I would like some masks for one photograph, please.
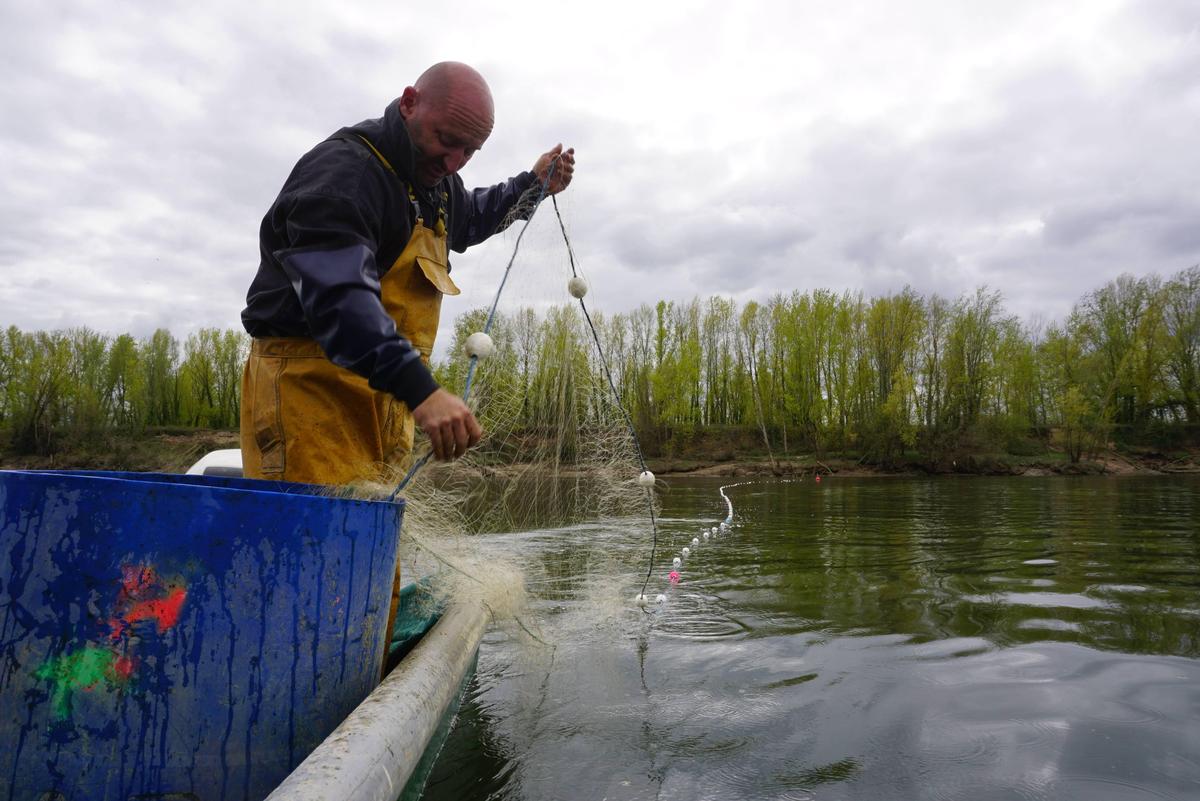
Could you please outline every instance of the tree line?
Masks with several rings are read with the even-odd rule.
[[[962,451],[1003,450],[1016,453],[1055,438],[1073,462],[1115,439],[1168,445],[1194,441],[1200,429],[1200,264],[1168,278],[1123,276],[1084,295],[1063,322],[1027,324],[1005,310],[1000,292],[986,287],[953,299],[906,290],[868,299],[860,292],[795,292],[744,305],[723,297],[645,304],[627,313],[592,316],[605,355],[602,362],[577,304],[498,315],[493,330],[498,353],[481,367],[473,392],[500,401],[489,414],[526,424],[574,427],[613,413],[607,376],[650,453],[666,453],[699,433],[726,428],[752,430],[770,457],[788,453],[855,454],[883,464],[915,451],[929,458]],[[238,426],[240,378],[249,340],[238,330],[201,329],[181,342],[166,329],[140,340],[127,334],[111,337],[83,328],[52,332],[24,332],[10,326],[0,338],[0,434],[12,450],[46,452],[62,441],[167,426],[231,428]],[[455,320],[449,357],[434,367],[445,386],[461,393],[467,376],[462,350],[467,335],[483,327],[486,310],[475,310]]]
[[[699,434],[725,427],[754,428],[771,459],[778,453],[857,454],[881,464],[914,452],[931,459],[959,452],[1028,452],[1046,447],[1052,435],[1073,462],[1117,439],[1163,447],[1194,442],[1200,429],[1200,265],[1169,278],[1123,276],[1081,297],[1065,320],[1053,324],[1025,323],[1006,311],[999,291],[983,288],[956,299],[920,295],[911,289],[868,299],[859,292],[795,292],[741,305],[722,296],[641,306],[628,313],[593,316],[607,364],[600,364],[584,320],[573,305],[540,316],[527,309],[495,321],[498,354],[487,371],[490,382],[510,385],[508,395],[523,400],[507,413],[525,420],[564,419],[562,378],[593,388],[594,397],[577,394],[568,419],[583,420],[602,414],[608,389],[600,377],[607,366],[622,402],[651,453],[666,453]],[[457,320],[452,351],[459,353],[467,335],[481,328],[485,314],[479,310]],[[438,374],[447,385],[461,390],[466,368],[461,360],[444,364]]]
[[[239,331],[204,328],[180,341],[164,328],[141,340],[127,334],[109,336],[83,327],[51,332],[24,332],[12,325],[0,335],[0,433],[10,450],[22,453],[50,453],[66,444],[86,444],[115,433],[134,433],[155,427],[229,428],[238,426],[241,375],[249,340]]]

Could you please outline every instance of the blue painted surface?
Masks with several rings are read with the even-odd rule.
[[[403,504],[327,498],[305,485],[205,476],[79,472],[0,471],[0,798],[87,801],[192,797],[201,801],[264,798],[378,683]]]

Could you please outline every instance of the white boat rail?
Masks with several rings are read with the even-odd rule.
[[[373,692],[268,796],[267,801],[395,801],[400,796],[470,671],[489,618],[485,609],[477,603],[452,603],[438,622]]]

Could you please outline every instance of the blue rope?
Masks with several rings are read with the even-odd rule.
[[[541,184],[530,214],[520,232],[496,293],[483,330],[485,334],[489,334],[492,327],[503,290],[518,253],[522,238],[546,194],[557,164],[562,156],[557,156],[551,163],[545,180]],[[478,356],[471,356],[465,386],[463,397],[464,402],[469,399],[474,374],[478,360]]]
[[[633,421],[628,411],[622,403],[601,345],[596,328],[591,318],[583,298],[579,298],[580,306],[587,322],[597,349],[597,354],[611,390],[616,404],[624,416],[642,471],[648,471]],[[648,486],[646,490],[647,503],[652,525],[652,550],[647,573],[642,586],[641,594],[645,594],[653,569],[657,549],[658,531],[653,506],[653,497]],[[566,245],[573,278],[578,276],[572,247],[555,199],[552,195],[553,206]]]

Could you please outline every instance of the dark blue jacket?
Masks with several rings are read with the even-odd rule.
[[[334,363],[367,378],[372,388],[392,393],[413,409],[438,387],[420,355],[387,314],[380,299],[380,280],[410,240],[414,218],[406,184],[414,169],[414,150],[395,101],[380,119],[368,120],[338,132],[300,158],[260,227],[260,267],[249,289],[242,318],[245,329],[253,337],[306,337],[315,339]],[[528,171],[491,188],[466,190],[459,175],[448,176],[430,191],[414,186],[427,226],[437,219],[436,203],[445,203],[450,250],[461,252],[495,234],[521,195],[536,183],[534,174]],[[399,174],[391,174],[359,138],[367,137]]]

